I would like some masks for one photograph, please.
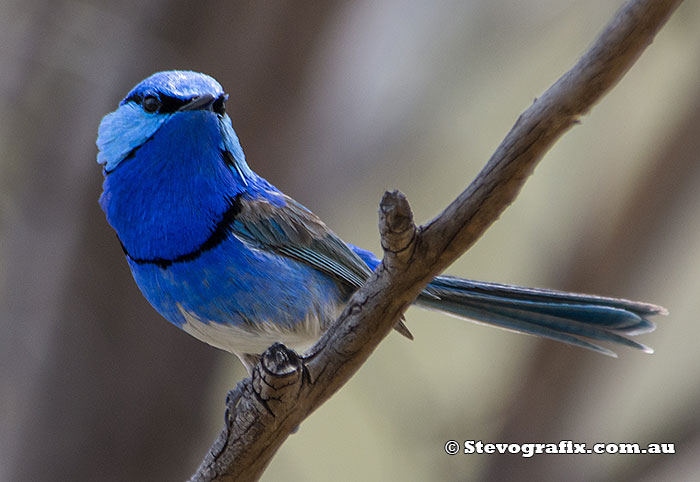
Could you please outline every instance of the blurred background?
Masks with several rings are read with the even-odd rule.
[[[161,319],[136,290],[117,240],[97,204],[102,179],[94,143],[99,122],[137,82],[156,71],[175,68],[202,71],[218,78],[230,95],[228,110],[253,169],[311,209],[346,240],[379,252],[376,210],[384,189],[399,189],[407,194],[419,223],[432,218],[471,181],[522,111],[577,59],[623,2],[598,0],[353,1],[286,2],[153,0],[148,2],[93,0],[1,0],[0,11],[0,481],[138,481],[187,480],[222,427],[226,392],[245,374],[237,358],[204,345]],[[477,279],[616,296],[662,304],[671,310],[655,332],[639,340],[657,349],[653,356],[621,348],[619,360],[414,309],[407,314],[415,342],[391,334],[349,384],[306,421],[279,451],[262,480],[545,481],[700,481],[700,357],[698,353],[700,294],[700,4],[687,0],[622,82],[549,152],[512,207],[449,272]],[[443,448],[447,439],[493,442],[661,442],[676,444],[675,456],[613,455],[560,456],[446,455]]]

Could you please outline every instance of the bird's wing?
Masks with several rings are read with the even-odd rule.
[[[256,248],[274,252],[309,265],[352,288],[357,289],[368,279],[372,271],[360,257],[316,216],[302,205],[282,193],[268,190],[266,198],[252,198],[241,197],[237,199],[240,209],[231,225],[234,235]],[[402,317],[393,328],[407,338],[414,339]]]
[[[360,257],[355,253],[316,216],[304,207],[284,194],[273,192],[267,192],[272,199],[259,198],[255,199],[244,198],[236,200],[240,203],[240,210],[231,226],[234,235],[257,248],[274,252],[309,265],[351,287],[358,288],[367,280],[371,273],[370,269]]]

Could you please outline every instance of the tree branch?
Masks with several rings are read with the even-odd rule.
[[[371,278],[352,298],[339,318],[303,359],[282,345],[276,344],[266,351],[250,378],[244,380],[228,395],[226,425],[191,481],[250,481],[258,479],[278,448],[303,420],[348,381],[390,331],[427,283],[467,250],[514,199],[539,160],[555,141],[613,87],[652,41],[656,33],[679,4],[681,0],[638,0],[626,2],[581,59],[522,114],[487,164],[465,191],[438,216],[423,226],[415,227],[407,199],[398,191],[385,194],[380,204],[379,223],[384,259]]]

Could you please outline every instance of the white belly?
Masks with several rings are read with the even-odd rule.
[[[233,353],[240,357],[247,354],[260,355],[275,342],[279,342],[301,354],[307,351],[320,337],[328,325],[337,318],[342,310],[342,306],[328,309],[328,312],[321,313],[313,311],[301,322],[292,329],[272,323],[268,321],[257,323],[253,326],[249,325],[238,326],[201,320],[196,314],[186,311],[178,303],[178,307],[187,321],[180,327],[185,331],[196,338],[217,348]]]

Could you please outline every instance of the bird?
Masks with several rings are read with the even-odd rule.
[[[374,254],[344,241],[313,213],[251,170],[226,110],[228,95],[213,77],[193,71],[173,70],[155,73],[136,85],[121,101],[116,110],[104,116],[98,128],[97,159],[104,176],[99,203],[118,238],[135,281],[145,298],[166,320],[202,341],[236,355],[250,373],[267,347],[278,342],[304,354],[339,315],[353,293],[364,283],[381,262]],[[436,276],[415,300],[415,305],[479,323],[554,340],[615,357],[616,353],[603,344],[621,345],[652,353],[653,349],[630,338],[656,329],[649,317],[668,313],[662,306],[630,300],[472,280],[451,276]],[[402,319],[394,329],[408,338],[413,337]]]

